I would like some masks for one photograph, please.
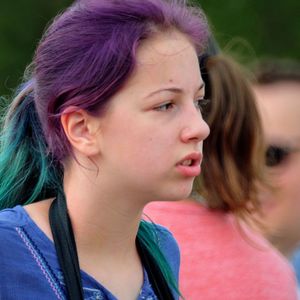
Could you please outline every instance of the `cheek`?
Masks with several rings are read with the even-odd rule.
[[[118,160],[132,168],[137,168],[141,171],[147,167],[148,172],[152,170],[154,171],[162,165],[162,163],[172,160],[172,156],[175,150],[174,138],[169,135],[163,133],[162,129],[155,129],[144,126],[137,127],[137,124],[127,124],[125,122],[122,128],[118,127],[112,128],[107,133],[105,142],[106,146],[106,152],[114,158]]]
[[[134,159],[138,165],[148,169],[149,173],[156,171],[162,167],[171,163],[174,158],[175,145],[168,137],[162,138],[159,136],[150,133],[146,134],[139,132],[132,138],[131,143],[126,142],[125,146],[128,160]]]
[[[294,204],[300,203],[300,164],[294,163],[291,162],[286,168],[287,169],[282,169],[282,171],[277,177],[275,181],[274,185],[278,186],[279,191],[280,193],[280,197],[285,198],[290,198],[290,201],[295,203]]]
[[[108,120],[107,125],[104,129],[103,134],[103,148],[104,160],[115,169],[120,171],[125,169],[129,172],[134,172],[135,174],[147,172],[151,177],[151,173],[156,174],[173,165],[180,159],[182,154],[178,148],[178,130],[175,124],[166,124],[164,127],[152,118],[148,118],[143,114],[136,113],[128,115],[120,114],[116,118]]]
[[[273,185],[273,190],[265,190],[260,193],[260,199],[262,202],[262,208],[266,215],[269,215],[269,217],[279,218],[284,218],[285,215],[288,218],[295,214],[295,213],[299,215],[300,211],[300,184],[299,179],[300,173],[300,165],[299,169],[292,167],[279,169],[270,174],[270,183],[272,187]]]

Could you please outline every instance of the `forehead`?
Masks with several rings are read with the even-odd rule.
[[[177,31],[173,30],[169,30],[165,32],[159,32],[155,34],[151,37],[141,42],[138,48],[137,53],[137,61],[140,63],[156,63],[157,61],[169,56],[180,55],[180,53],[190,50],[191,52],[196,53],[193,45],[185,35]]]
[[[183,86],[194,88],[194,85],[201,86],[202,81],[196,50],[190,41],[182,34],[172,30],[171,32],[159,33],[146,40],[138,47],[136,55],[136,64],[135,69],[128,81],[126,85],[143,85],[144,89],[150,89],[156,85],[168,85],[170,82],[176,85],[185,85]]]
[[[254,91],[259,109],[262,119],[264,129],[267,136],[284,136],[298,138],[300,139],[300,84],[296,82],[281,82],[272,84],[264,85],[254,86]]]

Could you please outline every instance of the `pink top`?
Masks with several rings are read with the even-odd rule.
[[[292,300],[297,299],[296,284],[294,274],[287,260],[273,248],[261,237],[248,229],[243,229],[247,234],[241,234],[232,215],[221,212],[212,211],[193,201],[186,200],[177,202],[155,202],[150,204],[145,208],[144,213],[149,216],[151,220],[168,228],[173,233],[179,244],[181,252],[180,278],[179,283],[181,292],[186,300],[197,300],[201,299],[210,300]]]

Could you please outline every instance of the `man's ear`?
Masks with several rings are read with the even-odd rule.
[[[84,110],[76,108],[68,108],[69,112],[65,111],[61,116],[61,123],[65,133],[72,147],[84,155],[89,157],[98,154],[100,150],[98,143],[97,137],[97,133],[100,128],[100,118],[95,117],[91,115]]]

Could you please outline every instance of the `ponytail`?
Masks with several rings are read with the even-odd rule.
[[[163,277],[167,282],[170,289],[176,294],[182,297],[182,296],[178,288],[178,281],[177,277],[174,273],[165,257],[165,256],[160,248],[160,241],[157,235],[157,231],[161,230],[156,226],[158,225],[142,220],[141,221],[137,235],[141,243],[147,250],[153,258],[153,259],[158,265]]]
[[[62,188],[62,169],[51,157],[47,150],[46,142],[35,107],[34,98],[34,81],[31,80],[24,84],[22,88],[10,105],[2,123],[3,127],[0,137],[0,209],[12,207],[19,204],[24,205],[57,195],[58,188]]]

